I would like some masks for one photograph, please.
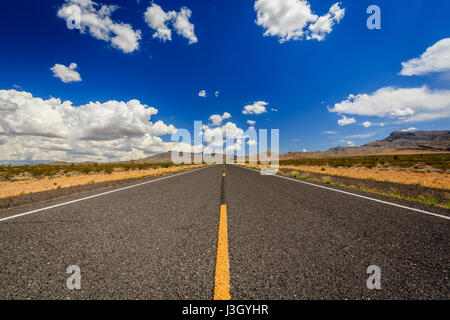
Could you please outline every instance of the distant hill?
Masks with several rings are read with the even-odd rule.
[[[368,143],[358,147],[344,147],[340,146],[332,148],[327,151],[307,152],[291,152],[281,155],[279,159],[289,159],[315,157],[345,156],[358,155],[367,155],[398,154],[419,153],[450,152],[450,131],[423,131],[409,132],[397,131],[391,133],[387,138]]]
[[[406,132],[398,132],[398,131],[390,134],[387,138],[373,142],[368,143],[361,147],[372,148],[387,149],[396,150],[409,149],[411,150],[450,151],[450,131],[428,131]]]
[[[169,152],[166,152],[158,154],[148,157],[130,161],[125,161],[128,163],[132,162],[133,163],[162,163],[171,162],[171,151],[167,151]]]

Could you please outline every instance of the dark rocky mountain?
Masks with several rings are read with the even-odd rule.
[[[366,147],[386,149],[392,149],[399,150],[406,149],[440,151],[450,151],[450,131],[428,131],[406,132],[400,132],[392,132],[387,138],[373,142],[368,143],[361,147]]]
[[[425,131],[407,132],[399,131],[393,132],[385,139],[374,141],[358,147],[344,147],[340,146],[332,148],[327,151],[307,152],[291,152],[281,155],[279,159],[289,159],[313,157],[347,156],[356,155],[367,155],[398,154],[419,153],[450,152],[450,131]]]

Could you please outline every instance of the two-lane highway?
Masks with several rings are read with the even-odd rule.
[[[32,298],[91,299],[97,298],[166,299],[201,299],[226,298],[236,299],[401,298],[450,298],[449,274],[450,220],[288,180],[274,176],[262,176],[255,171],[231,165],[217,165],[88,198],[84,195],[21,208],[16,208],[0,212],[0,299]],[[381,290],[369,290],[366,285],[368,265],[378,265],[381,270]],[[68,290],[66,268],[77,264],[81,270],[81,290]],[[44,207],[49,209],[36,212],[32,211]]]

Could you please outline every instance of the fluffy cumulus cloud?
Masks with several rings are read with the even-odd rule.
[[[252,104],[253,105],[248,105],[244,106],[242,113],[247,115],[248,114],[257,114],[255,115],[261,114],[267,112],[267,108],[265,107],[269,104],[267,102],[263,101],[257,101]]]
[[[69,101],[62,101],[56,98],[44,99],[33,97],[31,93],[13,90],[0,90],[0,137],[6,138],[4,143],[0,145],[0,152],[5,160],[49,160],[84,161],[113,161],[134,159],[165,151],[165,145],[160,137],[177,131],[173,125],[167,125],[161,121],[151,122],[151,118],[158,113],[157,109],[146,105],[137,100],[131,100],[127,102],[120,101],[92,102],[83,105],[75,106]]]
[[[319,41],[324,40],[325,36],[332,32],[333,26],[341,21],[345,14],[345,9],[340,7],[340,3],[335,3],[329,10],[329,12],[321,16],[314,14],[308,1],[306,0],[256,0],[254,6],[257,16],[255,23],[265,29],[264,36],[274,36],[278,37],[280,42],[303,39],[309,40],[314,39]]]
[[[406,76],[422,75],[435,72],[450,72],[450,38],[446,38],[439,41],[427,49],[420,57],[412,59],[406,62],[402,62],[402,69],[400,74]]]
[[[223,152],[222,149],[225,144],[227,139],[235,141],[233,144],[229,145],[225,148],[225,152],[229,153],[239,151],[243,145],[246,138],[248,138],[243,129],[239,128],[235,123],[231,122],[227,122],[226,124],[214,128],[208,127],[204,129],[203,134],[203,139],[206,145],[205,150],[206,153],[217,151]]]
[[[227,112],[223,112],[225,113],[222,115],[215,114],[210,116],[209,120],[211,121],[212,125],[217,126],[221,125],[223,121],[224,120],[230,118],[231,118],[231,114]]]
[[[144,19],[151,29],[155,30],[154,35],[153,33],[153,38],[157,38],[163,41],[172,40],[171,36],[172,32],[169,28],[167,24],[177,15],[175,11],[166,12],[158,5],[154,3],[149,7],[148,7],[144,15]]]
[[[185,7],[183,7],[177,14],[173,23],[173,25],[178,34],[189,40],[189,44],[197,43],[199,41],[198,40],[194,32],[194,26],[189,20],[192,14],[191,10]]]
[[[256,123],[256,121],[251,120],[247,120],[247,123],[252,126],[254,126]]]
[[[56,64],[49,70],[53,71],[53,76],[60,79],[61,81],[65,83],[76,82],[82,81],[80,74],[76,71],[74,70],[78,67],[76,63],[71,63],[68,68],[65,66],[60,64]]]
[[[329,108],[329,112],[335,112],[341,114],[345,114],[395,118],[405,122],[420,121],[428,121],[450,117],[450,90],[432,90],[425,86],[417,88],[402,88],[388,87],[382,88],[371,94],[365,94],[351,95],[344,101],[335,104],[333,108]]]
[[[344,115],[341,119],[338,120],[338,125],[340,126],[344,126],[355,123],[357,121],[353,118],[348,118]]]
[[[207,95],[206,90],[202,90],[200,91],[199,91],[198,95],[199,97],[203,97],[203,98],[207,97]]]
[[[198,41],[194,31],[194,25],[189,20],[192,14],[192,11],[186,7],[182,7],[179,12],[173,11],[164,11],[161,6],[153,3],[150,7],[148,7],[144,15],[144,18],[149,27],[154,30],[153,38],[157,38],[163,41],[172,41],[172,30],[170,27],[171,25],[177,34],[189,40],[189,44],[197,43]]]
[[[74,19],[74,15],[79,14],[73,8],[75,6],[79,8],[79,13],[80,31],[83,33],[88,33],[95,38],[101,40],[109,42],[114,47],[121,50],[126,53],[131,53],[139,48],[139,41],[141,38],[141,30],[136,30],[129,24],[113,21],[110,16],[118,7],[114,5],[101,5],[91,0],[66,0],[57,13],[57,16],[65,20],[69,23]]]
[[[233,154],[239,154],[245,151],[245,143],[249,146],[257,146],[257,134],[254,128],[250,127],[245,131],[232,122],[228,122],[222,125],[223,118],[220,125],[210,124],[202,126],[199,135],[203,140],[195,146],[185,142],[173,142],[165,143],[169,150],[189,152],[199,152],[203,151],[206,154],[220,153]],[[223,116],[218,116],[227,118],[231,117],[226,111]]]
[[[308,29],[310,31],[307,37],[308,40],[313,39],[320,41],[324,40],[327,34],[331,33],[333,26],[341,21],[345,14],[345,9],[339,7],[339,3],[335,3],[330,9],[328,13],[324,15],[319,17],[316,22],[310,25]]]

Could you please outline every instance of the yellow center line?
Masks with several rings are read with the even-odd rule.
[[[214,300],[230,300],[230,290],[229,267],[228,246],[227,223],[227,214],[226,205],[222,204],[220,208],[219,230],[218,237],[217,256],[215,274],[215,279]]]

